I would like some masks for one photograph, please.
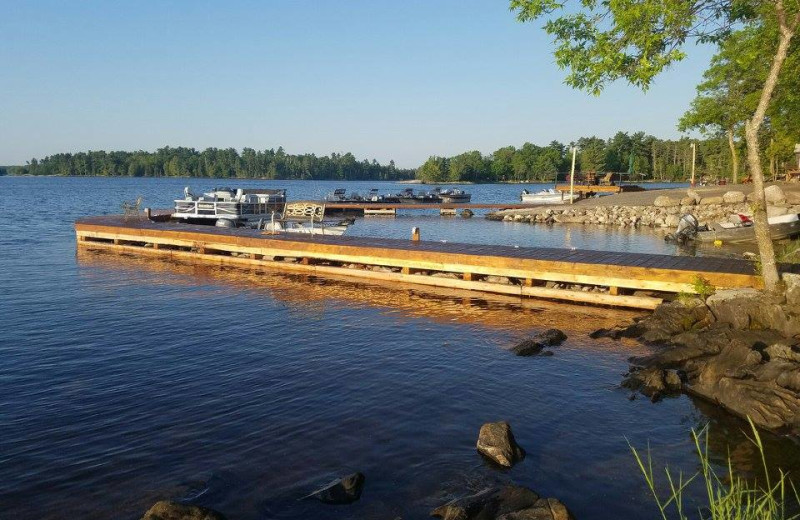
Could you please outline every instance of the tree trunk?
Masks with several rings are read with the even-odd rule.
[[[754,200],[752,206],[755,235],[761,261],[763,283],[768,292],[778,292],[780,285],[780,278],[777,268],[773,244],[771,239],[767,217],[766,204],[764,190],[764,179],[759,150],[758,132],[762,124],[770,101],[778,81],[778,77],[787,56],[790,43],[794,33],[794,26],[790,30],[782,23],[780,29],[780,35],[778,47],[773,58],[769,74],[766,80],[756,109],[752,117],[745,125],[745,138],[747,146],[747,159],[754,186],[753,196]]]
[[[732,184],[738,184],[739,159],[735,144],[733,128],[729,128],[727,132],[729,146],[731,155],[732,165]]]

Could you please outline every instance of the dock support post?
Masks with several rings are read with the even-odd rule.
[[[410,268],[406,266],[405,266],[401,268],[401,274],[408,275],[410,274]]]
[[[416,242],[421,240],[420,239],[420,230],[417,226],[412,228],[412,233],[411,240]]]
[[[524,285],[527,287],[533,287],[533,279],[530,278],[526,278],[524,281]]]
[[[160,244],[156,242],[153,242],[152,246],[154,250],[158,250],[160,246]]]
[[[113,244],[116,245],[120,245],[121,241],[120,239],[115,239],[117,238],[113,239]]]
[[[619,288],[615,286],[613,286],[609,288],[609,294],[615,296],[619,295]]]
[[[473,277],[472,273],[466,272],[465,271],[462,275],[463,280],[466,281],[472,281],[473,279]]]
[[[307,257],[302,257],[300,262],[302,266],[303,265],[310,265],[310,259]]]

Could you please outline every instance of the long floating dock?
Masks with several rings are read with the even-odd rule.
[[[363,202],[325,202],[325,213],[343,212],[347,213],[352,212],[359,214],[396,215],[397,210],[437,210],[443,215],[453,215],[458,210],[492,209],[496,210],[533,208],[542,206],[541,204],[519,203],[406,203]]]
[[[256,230],[221,228],[118,216],[102,216],[77,220],[75,227],[78,247],[226,265],[251,266],[318,275],[342,275],[356,278],[399,282],[598,305],[651,309],[663,301],[664,293],[695,292],[694,283],[699,276],[719,288],[761,287],[762,283],[750,262],[744,260],[548,248],[529,248],[360,237],[339,237],[290,234],[264,234]]]

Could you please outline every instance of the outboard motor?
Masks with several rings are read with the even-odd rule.
[[[681,244],[682,244],[694,238],[698,231],[699,223],[695,216],[691,214],[685,214],[680,219],[675,233],[666,235],[664,240]]]

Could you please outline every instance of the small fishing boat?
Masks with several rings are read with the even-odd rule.
[[[353,202],[363,202],[364,198],[359,194],[355,192],[352,192],[348,195],[345,188],[337,188],[332,192],[327,195],[325,199],[328,202],[344,203]]]
[[[465,203],[470,202],[471,198],[471,194],[465,192],[457,188],[454,188],[446,190],[438,191],[438,195],[442,203]]]
[[[290,233],[331,236],[341,236],[347,231],[348,227],[354,223],[354,219],[345,219],[336,223],[324,221],[325,205],[314,201],[299,201],[286,204],[281,213],[272,213],[269,219],[260,219],[254,227],[266,233]]]
[[[571,197],[569,193],[559,191],[551,188],[552,189],[546,189],[538,192],[532,193],[525,189],[521,193],[520,198],[523,203],[538,204],[565,204],[570,202],[570,200],[577,200],[580,194],[573,194]]]
[[[285,232],[290,233],[330,236],[342,236],[347,230],[349,226],[342,224],[326,225],[322,224],[318,225],[313,225],[300,222],[268,221],[262,221],[256,228],[266,232],[277,233]]]
[[[666,239],[682,243],[691,240],[702,242],[718,242],[727,243],[750,242],[755,241],[755,231],[752,219],[748,216],[739,214],[735,222],[721,222],[706,226],[699,226],[697,219],[691,213],[680,218],[677,230],[674,234],[667,235]],[[768,218],[770,235],[773,241],[791,238],[800,234],[800,216],[796,213]]]
[[[416,204],[425,203],[436,203],[441,202],[441,198],[435,193],[419,191],[415,193],[413,188],[407,188],[397,195],[401,203],[412,203]]]
[[[401,201],[399,197],[395,195],[389,194],[380,194],[378,188],[373,188],[364,199],[364,201],[369,202],[392,203],[400,203]]]
[[[248,189],[216,188],[199,196],[195,196],[188,187],[184,187],[184,198],[174,200],[175,206],[172,218],[192,223],[209,224],[216,224],[222,227],[237,227],[245,222],[267,217],[273,212],[282,209],[286,201],[286,189]]]

